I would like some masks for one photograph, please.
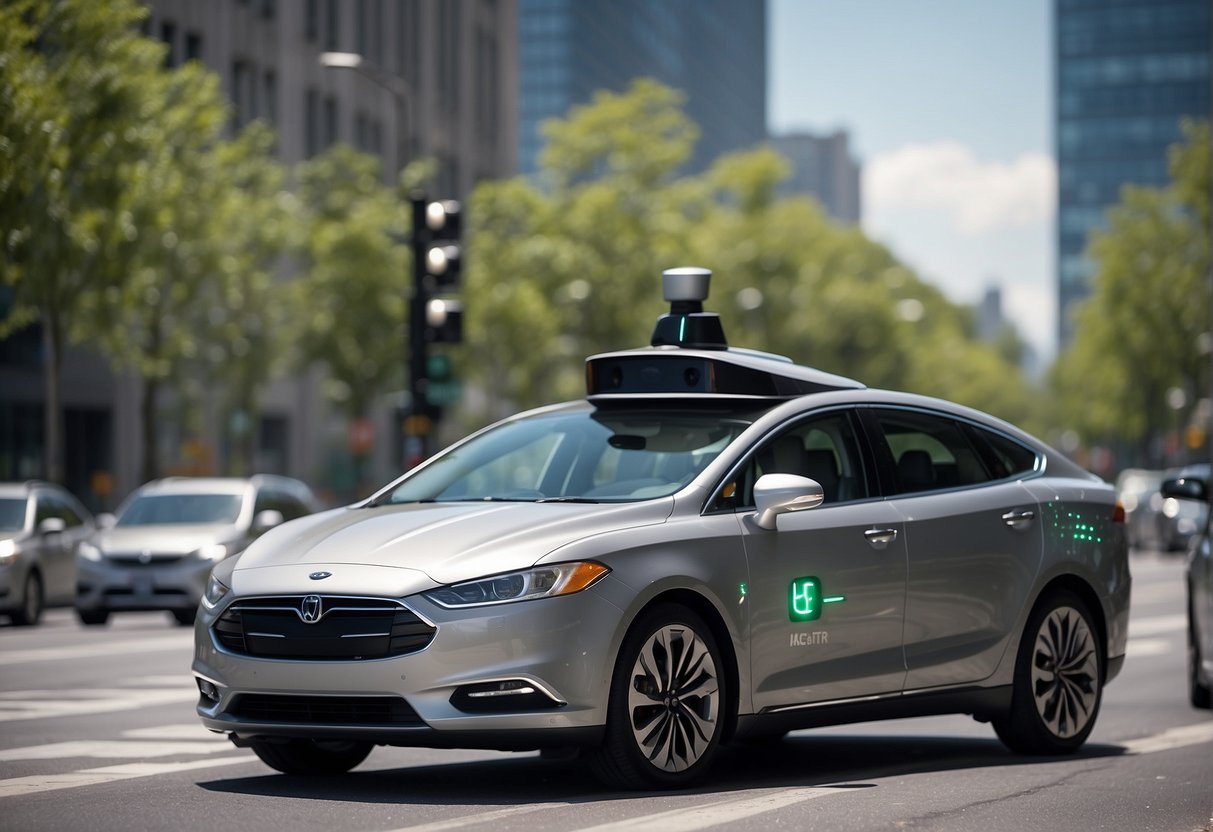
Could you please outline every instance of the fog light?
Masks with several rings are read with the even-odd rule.
[[[205,698],[213,702],[218,702],[220,697],[217,687],[209,681],[201,678],[195,678],[201,695]]]
[[[450,703],[460,711],[477,713],[532,710],[562,707],[566,705],[536,683],[521,679],[512,679],[461,686],[451,695]]]

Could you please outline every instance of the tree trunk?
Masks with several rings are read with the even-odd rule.
[[[61,403],[62,339],[62,330],[54,316],[44,316],[42,320],[43,338],[46,365],[45,388],[46,397],[44,415],[45,447],[44,470],[47,480],[61,484],[65,482],[65,472],[63,442],[63,415]]]

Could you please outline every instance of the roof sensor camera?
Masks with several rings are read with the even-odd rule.
[[[719,315],[703,312],[703,301],[708,297],[711,275],[711,270],[699,267],[682,267],[664,270],[662,278],[664,299],[671,304],[669,313],[658,320],[651,341],[652,346],[676,346],[684,348],[718,350],[728,349]]]

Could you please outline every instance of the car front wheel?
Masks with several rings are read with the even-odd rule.
[[[12,615],[12,624],[20,626],[27,626],[36,625],[40,620],[43,609],[43,590],[40,575],[35,571],[30,571],[26,577],[21,605]]]
[[[687,786],[709,766],[722,738],[726,697],[725,666],[715,638],[701,617],[685,606],[671,604],[654,607],[639,618],[623,641],[612,679],[604,744],[589,757],[594,772],[608,784],[628,788],[668,789]]]
[[[1027,754],[1059,754],[1072,752],[1083,744],[1093,728],[1100,704],[1103,681],[1103,664],[1095,623],[1086,605],[1076,594],[1060,590],[1042,600],[1029,616],[1016,661],[1010,712],[992,721],[1003,744],[1014,751]]]
[[[359,764],[368,756],[373,747],[373,743],[352,741],[291,739],[286,741],[258,740],[250,741],[250,747],[263,762],[280,772],[293,775],[329,775],[345,773]]]

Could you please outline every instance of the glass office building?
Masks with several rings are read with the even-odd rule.
[[[520,117],[519,171],[534,173],[544,141],[539,126],[549,118],[565,116],[572,105],[589,103],[597,90],[624,91],[637,77],[650,77],[686,93],[686,113],[702,130],[691,169],[702,169],[721,153],[748,148],[764,140],[766,133],[766,0],[519,0]]]
[[[1090,293],[1095,264],[1084,255],[1089,231],[1104,224],[1106,208],[1118,202],[1123,184],[1162,186],[1168,182],[1168,147],[1181,139],[1183,118],[1207,119],[1210,111],[1210,59],[1211,39],[1210,0],[1054,0],[1055,19],[1057,156],[1059,177],[1058,256],[1059,343],[1063,348],[1072,335],[1074,306]]]

